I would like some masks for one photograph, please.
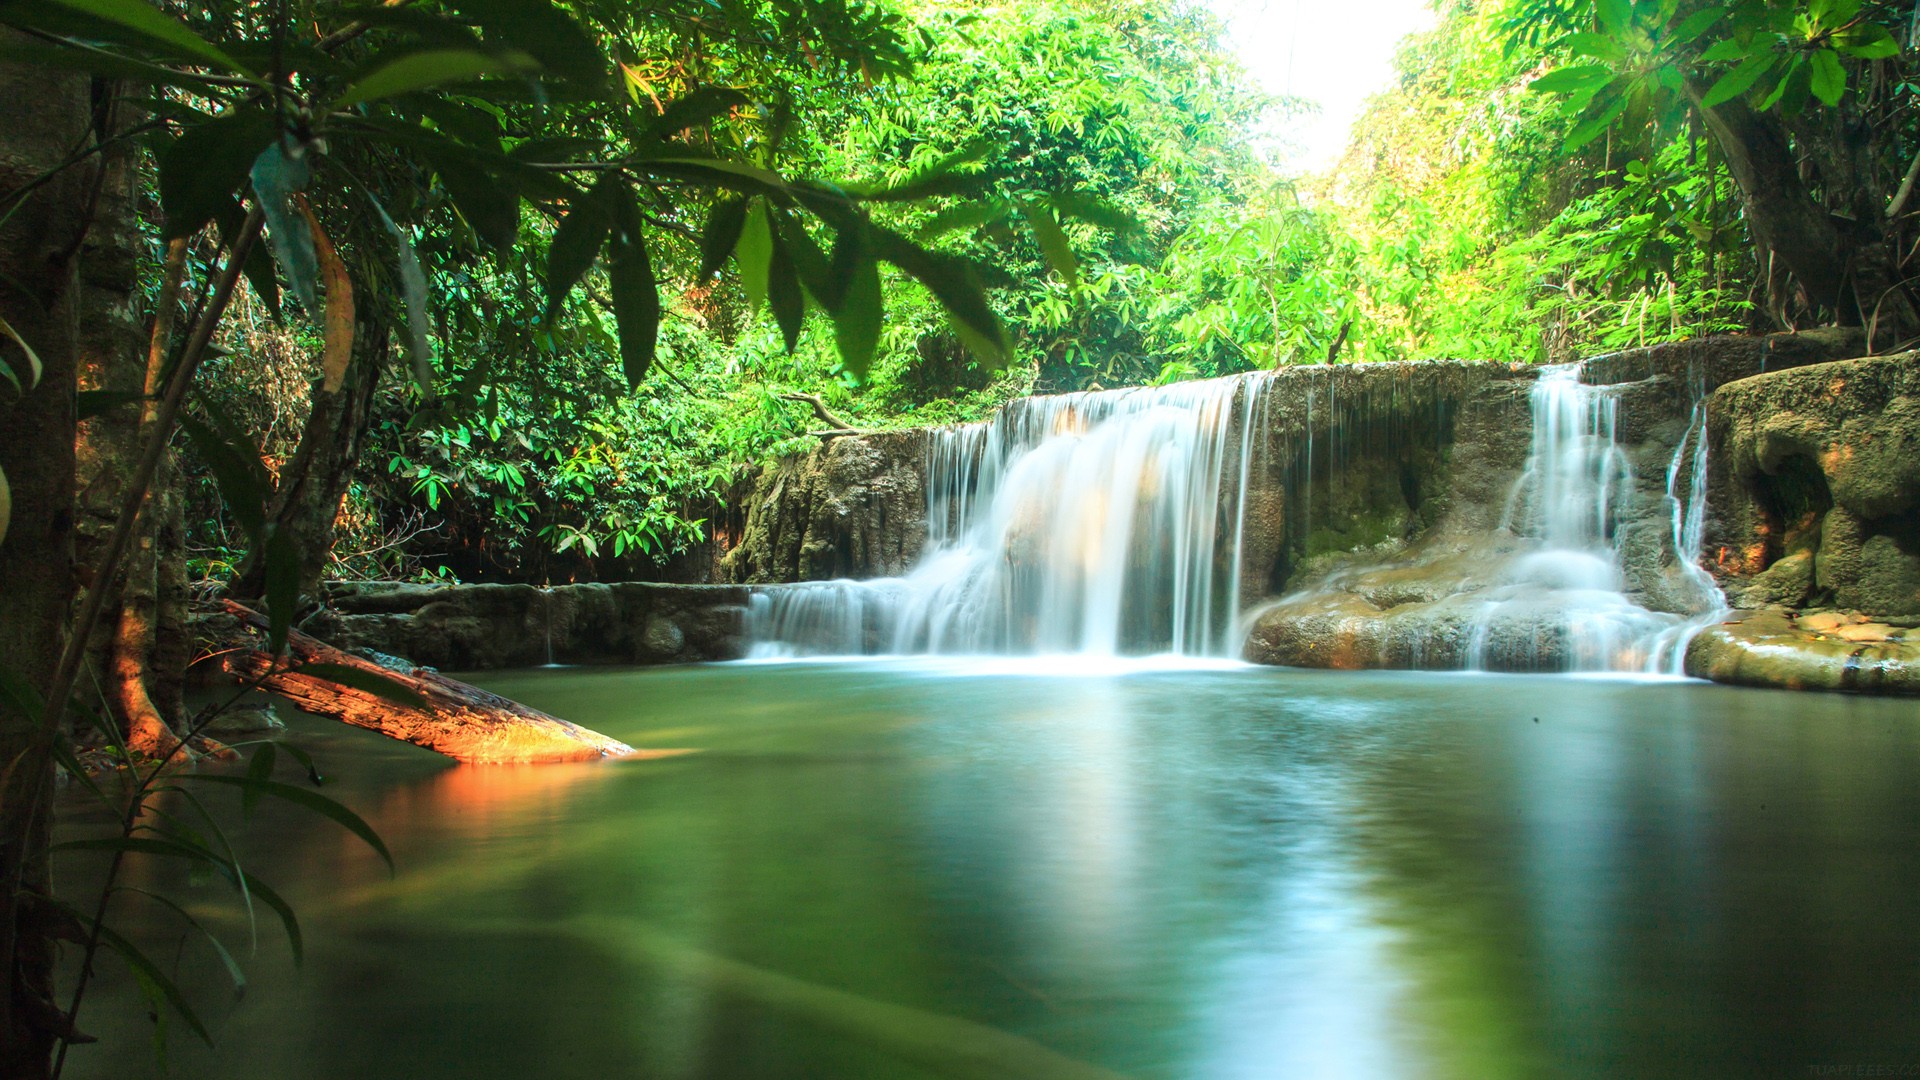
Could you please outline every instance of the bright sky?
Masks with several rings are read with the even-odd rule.
[[[1436,16],[1425,0],[1205,0],[1228,25],[1228,41],[1246,67],[1269,92],[1306,98],[1319,104],[1320,114],[1302,119],[1295,134],[1302,152],[1294,164],[1304,172],[1330,166],[1344,150],[1350,128],[1368,97],[1392,84],[1392,63],[1399,41],[1407,34],[1431,28]]]

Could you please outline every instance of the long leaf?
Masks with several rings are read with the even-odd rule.
[[[1078,287],[1077,261],[1067,237],[1049,207],[1034,203],[1026,203],[1022,210],[1050,267],[1059,274],[1070,290]]]
[[[766,205],[762,202],[750,202],[735,253],[735,259],[740,271],[743,289],[747,296],[749,314],[757,314],[768,293],[770,263],[773,247],[771,226]]]
[[[176,19],[163,13],[144,0],[34,0],[67,9],[121,28],[156,44],[177,55],[199,60],[210,66],[245,75],[254,74],[224,51],[202,38]]]
[[[313,240],[304,215],[298,212],[295,201],[311,180],[311,166],[304,152],[296,153],[285,138],[275,138],[252,162],[250,181],[264,215],[275,260],[286,277],[290,289],[311,318],[321,315],[318,296],[318,263]]]
[[[392,857],[383,840],[361,817],[337,801],[314,791],[277,781],[252,779],[248,777],[207,774],[181,775],[180,781],[232,786],[243,790],[256,789],[262,793],[308,809],[334,821],[363,840],[384,859],[391,872],[394,866]]]
[[[33,348],[4,318],[0,316],[0,334],[16,343],[24,353],[27,362],[28,378],[25,388],[32,389],[38,385],[44,370],[42,362]],[[14,379],[15,386],[20,386],[18,380]]]
[[[1764,75],[1775,67],[1778,57],[1770,51],[1752,56],[1715,83],[1701,100],[1702,107],[1711,108],[1731,100],[1746,92]]]
[[[787,352],[791,354],[796,348],[804,321],[805,299],[800,280],[784,236],[776,232],[773,239],[773,251],[769,266],[768,293],[769,304],[776,323],[781,331]]]
[[[396,245],[404,303],[407,315],[406,336],[410,361],[416,384],[423,395],[430,398],[434,392],[432,359],[427,333],[431,317],[428,284],[416,250],[409,236],[399,227],[381,204],[369,196],[376,213]]]
[[[176,913],[189,927],[199,933],[215,951],[225,967],[234,986],[236,1000],[244,997],[248,982],[243,970],[223,943],[182,906],[164,895],[136,886],[121,886],[118,891],[129,892],[145,896]]]
[[[612,225],[611,210],[614,188],[620,182],[618,172],[608,171],[591,190],[572,199],[569,211],[559,224],[549,246],[547,270],[547,302],[545,316],[549,324],[557,318],[571,289],[586,275],[601,252]]]
[[[833,315],[836,342],[843,367],[857,378],[864,379],[875,356],[883,325],[884,303],[876,260],[863,254],[848,275],[844,297],[840,310]]]
[[[214,410],[211,422],[204,422],[191,414],[182,414],[180,424],[213,476],[227,510],[248,533],[257,539],[264,526],[267,494],[270,483],[257,451],[225,421],[224,415]]]
[[[640,137],[644,140],[667,140],[687,129],[703,126],[739,107],[749,104],[750,100],[747,95],[737,90],[721,87],[703,87],[668,104],[660,116],[649,124]]]
[[[313,239],[315,252],[325,290],[322,372],[322,392],[337,393],[342,386],[352,357],[355,325],[355,301],[352,283],[344,262],[310,208],[303,201],[299,208]]]
[[[210,1034],[179,989],[158,966],[128,940],[110,927],[103,924],[96,924],[93,928],[99,935],[101,941],[121,956],[142,984],[155,990],[208,1046],[213,1045]]]
[[[655,359],[662,308],[638,209],[633,203],[631,192],[622,185],[616,195],[618,233],[609,247],[608,274],[611,296],[624,372],[630,388],[637,388],[645,379]]]
[[[451,7],[479,22],[491,43],[523,50],[536,58],[548,74],[596,92],[604,92],[608,85],[605,55],[589,33],[550,0],[451,0]]]
[[[1011,357],[1011,342],[1004,325],[988,303],[977,274],[964,260],[928,251],[887,230],[876,227],[872,231],[880,257],[900,268],[929,290],[963,331],[962,339],[980,362],[994,368],[1004,367]]]
[[[300,596],[301,575],[299,555],[290,532],[284,527],[276,526],[269,531],[261,553],[264,560],[266,605],[269,622],[269,651],[276,656],[284,651]]]
[[[406,55],[377,67],[354,82],[329,107],[338,110],[367,102],[455,83],[467,82],[489,76],[516,75],[538,70],[539,64],[528,54],[513,51],[491,53],[465,49],[437,49]]]
[[[1844,69],[1836,53],[1825,48],[1814,52],[1811,57],[1811,93],[1829,107],[1838,105],[1845,91],[1846,77]]]
[[[234,193],[248,182],[249,173],[262,150],[274,142],[278,124],[272,114],[261,108],[243,107],[189,127],[161,151],[158,158],[158,187],[165,220],[163,239],[170,240],[190,236],[222,213],[231,204]]]
[[[290,951],[296,965],[302,964],[304,957],[304,941],[295,911],[287,901],[265,883],[250,873],[242,871],[242,879],[250,895],[256,898],[273,910],[279,917],[289,941]]]
[[[710,282],[720,271],[727,257],[736,250],[742,237],[746,219],[746,202],[739,197],[721,197],[713,202],[701,241],[701,261],[698,280],[703,283]]]

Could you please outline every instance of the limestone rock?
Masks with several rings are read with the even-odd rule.
[[[1780,611],[1740,612],[1694,637],[1686,656],[1686,673],[1732,684],[1800,690],[1826,690],[1908,695],[1920,694],[1920,637],[1909,640],[1903,630],[1884,624],[1854,622],[1853,616],[1824,613],[1795,619]]]

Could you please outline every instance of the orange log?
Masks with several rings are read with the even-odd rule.
[[[634,754],[633,748],[598,733],[423,668],[405,672],[391,670],[339,650],[297,630],[289,633],[287,656],[275,657],[266,650],[269,623],[264,616],[230,600],[221,606],[240,623],[237,638],[223,643],[225,670],[243,682],[258,679],[261,687],[288,699],[302,710],[368,729],[469,763],[534,763],[580,761]],[[384,679],[426,700],[429,710],[408,706],[379,695],[300,671],[307,664],[341,665]]]

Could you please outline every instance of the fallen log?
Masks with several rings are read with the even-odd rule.
[[[220,634],[221,661],[228,673],[288,699],[302,710],[358,726],[470,763],[535,763],[581,761],[635,754],[627,744],[430,670],[395,671],[339,650],[297,630],[290,631],[286,656],[275,657],[266,649],[270,624],[264,616],[232,601],[221,601],[221,608],[235,620],[230,633]],[[427,707],[402,704],[402,700],[417,700]]]

